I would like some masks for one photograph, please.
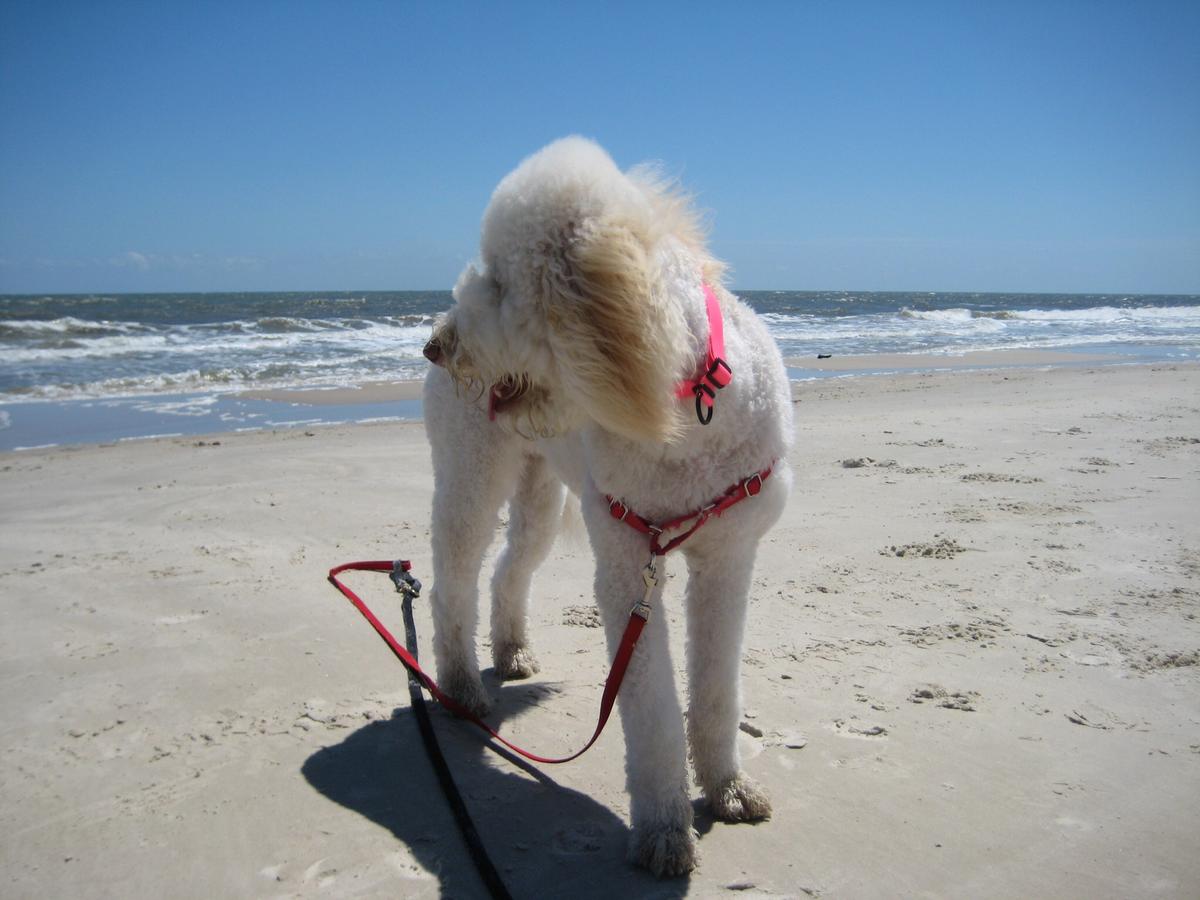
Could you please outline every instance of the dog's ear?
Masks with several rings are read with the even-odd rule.
[[[567,394],[565,402],[578,402],[595,421],[612,431],[637,440],[670,441],[682,429],[673,394],[680,350],[666,337],[673,330],[663,318],[671,313],[656,304],[645,241],[634,223],[612,219],[589,218],[578,224],[571,224],[546,261],[542,280],[543,296],[555,354]]]

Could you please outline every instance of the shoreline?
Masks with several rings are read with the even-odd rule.
[[[1086,364],[1117,364],[1131,361],[1129,356],[1113,352],[1014,349],[1004,350],[967,351],[955,354],[910,354],[890,353],[820,357],[787,358],[783,361],[789,368],[804,371],[885,374],[897,371],[934,371],[1010,367],[1023,368]]]
[[[372,382],[346,387],[314,388],[282,388],[249,390],[238,392],[236,396],[243,399],[267,401],[279,403],[294,403],[312,406],[330,406],[384,403],[421,400],[423,380],[397,380]]]
[[[773,818],[756,826],[723,824],[699,813],[701,866],[687,878],[659,882],[624,863],[628,811],[620,723],[615,717],[596,749],[574,763],[541,772],[514,767],[435,706],[433,725],[488,850],[515,896],[715,896],[745,886],[769,896],[1195,896],[1200,889],[1195,797],[1200,793],[1200,366],[1167,364],[909,373],[887,378],[830,378],[796,383],[795,489],[780,519],[759,547],[742,656],[742,765],[773,797]],[[4,456],[0,484],[7,539],[0,546],[0,677],[6,799],[0,860],[13,896],[473,896],[481,891],[422,750],[400,666],[325,578],[330,566],[352,559],[410,557],[417,577],[429,580],[432,473],[422,425],[391,422],[64,448]],[[594,568],[585,542],[560,540],[534,579],[529,631],[543,670],[531,680],[501,684],[485,672],[502,732],[537,751],[568,752],[587,737],[607,670],[607,648],[592,607]],[[683,692],[683,560],[672,557],[662,613]],[[401,617],[389,584],[364,575],[352,582],[393,629]],[[414,605],[421,651],[433,655],[428,601]],[[501,547],[498,528],[485,561],[489,574]]]
[[[279,430],[382,421],[421,421],[422,381],[387,380],[342,387],[286,387],[211,393],[160,394],[126,397],[35,401],[0,404],[0,453],[22,453],[48,448]],[[900,377],[907,374],[1039,370],[1067,367],[1096,367],[1142,365],[1200,365],[1200,360],[1165,358],[1116,352],[997,350],[948,355],[920,354],[884,354],[784,359],[793,386],[814,380]]]

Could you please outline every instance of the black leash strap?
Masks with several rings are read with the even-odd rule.
[[[420,681],[410,672],[408,679],[410,702],[429,759],[462,835],[470,856],[491,897],[495,900],[513,900],[490,858],[453,778],[438,741],[428,712]],[[415,659],[417,655],[417,641],[411,601],[420,587],[418,582],[416,590],[402,588],[397,581],[397,588],[403,597],[402,608],[407,649]]]

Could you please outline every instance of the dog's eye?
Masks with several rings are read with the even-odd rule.
[[[502,301],[504,293],[503,285],[494,277],[489,277],[488,282],[489,280],[490,295],[494,303],[498,304]]]

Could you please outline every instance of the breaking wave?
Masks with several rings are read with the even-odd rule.
[[[255,388],[353,385],[371,381],[421,378],[428,367],[421,354],[437,316],[452,303],[448,292],[335,293],[6,297],[0,302],[0,402],[116,397],[178,393],[220,393]],[[760,312],[786,357],[888,353],[953,354],[976,350],[1131,346],[1180,349],[1183,355],[1200,356],[1200,297],[813,292],[743,292],[741,297]]]

